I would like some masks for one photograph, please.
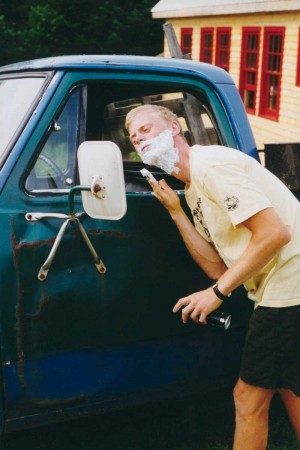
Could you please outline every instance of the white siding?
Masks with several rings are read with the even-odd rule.
[[[201,28],[213,27],[216,31],[217,27],[232,27],[231,38],[230,73],[238,87],[239,82],[242,30],[243,26],[252,27],[262,27],[261,40],[257,100],[258,104],[260,97],[260,78],[262,58],[264,27],[285,27],[284,55],[282,72],[280,110],[279,121],[274,121],[259,117],[259,104],[256,105],[256,115],[248,114],[258,147],[262,149],[265,143],[294,142],[300,142],[300,87],[296,86],[296,72],[298,49],[298,37],[300,22],[300,11],[292,12],[265,14],[251,14],[226,16],[198,17],[190,17],[170,20],[180,43],[180,28],[185,27],[193,27],[193,37],[192,60],[199,60]],[[213,61],[215,57],[216,33],[214,33],[214,44]],[[169,52],[165,44],[165,54],[169,57]]]

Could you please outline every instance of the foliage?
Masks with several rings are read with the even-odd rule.
[[[154,0],[87,0],[83,1],[75,0],[0,0],[0,65],[33,58],[71,54],[110,54],[114,53],[125,54],[156,55],[163,50],[163,38],[162,21],[152,20],[150,9],[158,2]]]

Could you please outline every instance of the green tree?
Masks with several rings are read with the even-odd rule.
[[[150,11],[157,1],[151,0],[84,0],[20,0],[0,0],[0,38],[1,42],[0,55],[0,64],[41,57],[71,54],[109,54],[114,53],[148,55],[156,55],[162,51],[163,43],[163,35],[162,22],[152,19]]]

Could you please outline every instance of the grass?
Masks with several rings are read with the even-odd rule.
[[[112,412],[108,414],[26,431],[7,436],[5,440],[5,450],[18,450],[23,447],[32,450],[231,450],[234,427],[234,410],[231,395],[225,394],[213,399],[209,397],[192,398],[187,401],[172,401],[140,407],[133,408],[129,410]],[[268,450],[299,450],[300,446],[296,440],[280,400],[275,398],[271,407],[269,441]],[[199,408],[202,403],[205,407]]]
[[[206,418],[207,426],[201,429],[201,413],[198,417],[200,427],[199,430],[197,444],[194,439],[190,441],[187,447],[183,446],[179,450],[231,450],[234,430],[234,412],[233,403],[225,405],[222,405],[221,409],[218,409],[214,417],[211,412]],[[275,397],[272,403],[270,412],[268,450],[300,450],[300,445],[295,436],[282,403],[279,398]]]

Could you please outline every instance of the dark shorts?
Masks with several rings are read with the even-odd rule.
[[[298,396],[300,396],[300,305],[281,308],[259,307],[256,308],[250,320],[249,328],[245,344],[242,361],[240,374],[240,378],[247,383],[251,385],[274,390],[281,388],[290,389]]]

